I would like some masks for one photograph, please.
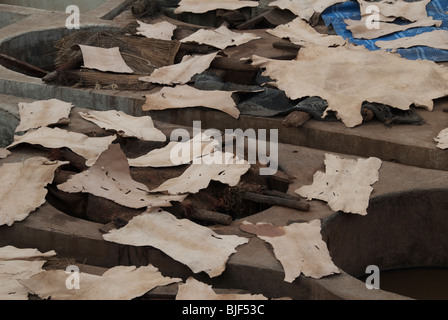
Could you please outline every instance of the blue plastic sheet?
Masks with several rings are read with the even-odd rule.
[[[346,29],[347,25],[344,21],[346,19],[360,20],[361,18],[359,5],[357,1],[350,1],[332,6],[328,8],[322,13],[322,17],[327,26],[331,24],[334,28],[337,34],[352,43],[359,45],[363,45],[370,50],[380,50],[375,44],[376,41],[381,40],[385,41],[392,40],[404,37],[411,37],[426,32],[438,29],[448,30],[448,0],[432,0],[427,6],[428,15],[433,17],[434,20],[441,20],[442,24],[439,28],[435,27],[423,27],[413,28],[370,40],[353,38],[352,32]],[[405,58],[412,60],[430,60],[438,62],[448,61],[448,50],[439,49],[423,46],[417,46],[412,48],[402,49],[395,51]]]

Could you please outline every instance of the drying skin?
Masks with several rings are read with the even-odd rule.
[[[0,248],[0,300],[28,300],[29,290],[19,282],[43,271],[42,267],[46,262],[45,258],[53,256],[56,254],[53,250],[45,253],[41,253],[36,249],[21,249],[11,246]]]
[[[102,152],[107,149],[110,144],[116,139],[116,135],[96,138],[91,138],[83,134],[69,131],[57,128],[52,128],[42,127],[37,130],[29,131],[22,136],[15,136],[12,144],[7,147],[9,149],[19,144],[26,143],[36,145],[40,145],[47,148],[61,148],[66,147],[86,159],[86,165],[91,166]]]
[[[168,167],[177,166],[190,163],[196,159],[211,153],[215,151],[215,149],[220,143],[216,140],[212,140],[204,134],[200,133],[188,141],[184,142],[171,141],[166,147],[150,151],[148,154],[132,159],[128,159],[129,165],[132,167]]]
[[[68,162],[51,161],[42,157],[34,157],[20,163],[13,163],[3,164],[0,168],[0,226],[5,225],[11,226],[14,222],[24,220],[30,213],[34,211],[46,202],[45,198],[48,192],[46,186],[54,180],[54,172],[62,165],[70,163]]]
[[[185,283],[179,284],[178,291],[176,296],[176,300],[267,300],[267,298],[260,294],[255,295],[251,294],[218,294],[213,290],[211,285],[208,285],[193,278],[194,277],[189,277]]]
[[[157,69],[149,76],[140,77],[139,80],[141,81],[154,83],[167,85],[180,84],[185,84],[191,81],[192,77],[203,72],[208,69],[211,63],[215,58],[218,52],[204,55],[187,55],[183,57],[180,63],[163,67]]]
[[[35,129],[41,127],[58,124],[63,120],[65,124],[69,122],[69,117],[73,104],[56,99],[49,100],[35,101],[31,103],[19,103],[18,105],[20,117],[20,122],[15,131],[18,132],[26,131],[30,129]]]
[[[41,272],[25,280],[19,281],[32,292],[43,299],[60,300],[131,300],[142,296],[146,293],[158,286],[163,286],[181,281],[181,278],[175,278],[165,277],[152,265],[139,267],[131,266],[117,266],[108,270],[101,276],[83,273],[79,273],[79,289],[67,289],[66,284],[68,276],[64,270],[54,270]]]
[[[126,63],[121,55],[118,47],[109,48],[109,49],[104,48],[81,45],[79,45],[80,49],[81,49],[84,62],[84,68],[93,69],[106,72],[125,73],[135,73]]]
[[[411,37],[405,37],[393,40],[385,41],[376,41],[375,45],[382,49],[391,49],[408,48],[416,46],[425,46],[439,49],[448,50],[448,30],[433,30],[433,31],[422,33],[418,35]]]
[[[437,147],[441,149],[448,149],[448,128],[442,130],[434,140],[437,142]]]
[[[165,182],[160,186],[151,192],[167,192],[171,194],[197,193],[202,189],[206,189],[212,180],[217,181],[230,186],[234,186],[238,184],[242,175],[244,175],[250,168],[250,164],[237,158],[233,153],[224,153],[220,151],[215,151],[213,154],[209,154],[202,157],[200,163],[194,163],[187,168],[181,176],[169,180]]]
[[[11,153],[10,151],[4,148],[0,148],[0,159],[3,159],[9,156]]]
[[[133,218],[126,226],[120,229],[111,231],[103,236],[106,241],[135,246],[152,246],[162,251],[173,259],[182,263],[189,267],[194,273],[205,272],[211,277],[219,276],[225,269],[229,256],[236,252],[236,247],[248,242],[247,238],[241,237],[234,235],[223,235],[217,234],[208,227],[201,226],[187,219],[178,219],[168,212],[154,208]]]
[[[319,171],[314,174],[313,179],[313,184],[308,186],[303,186],[295,191],[299,195],[309,200],[314,199],[325,200],[333,211],[342,211],[346,213],[350,213],[362,215],[366,215],[369,203],[370,195],[373,190],[372,186],[379,178],[379,170],[382,163],[380,159],[373,157],[366,159],[345,159],[332,154],[325,154],[325,162],[326,172]]]
[[[307,21],[312,17],[314,13],[321,13],[327,8],[333,5],[339,3],[343,3],[349,0],[278,0],[270,3],[269,6],[274,6],[279,8],[283,10],[287,9],[296,15]]]
[[[303,273],[305,276],[318,279],[327,276],[341,272],[332,261],[326,244],[322,239],[321,232],[321,224],[320,220],[313,220],[305,223],[293,223],[287,226],[275,226],[269,223],[259,223],[255,224],[245,221],[241,224],[240,229],[246,232],[253,234],[272,245],[275,256],[282,264],[285,274],[285,281],[291,283]]]
[[[269,33],[280,38],[288,38],[292,43],[300,45],[305,45],[309,42],[315,44],[325,46],[335,46],[344,45],[346,41],[341,37],[337,35],[328,35],[319,33],[306,22],[302,18],[297,18],[287,24],[280,25],[273,29],[265,30]]]
[[[141,21],[137,20],[139,27],[137,27],[137,35],[141,35],[151,39],[167,40],[171,40],[173,35],[174,31],[178,27],[166,21],[164,21],[153,24],[147,24]]]
[[[347,45],[331,48],[309,44],[300,50],[295,60],[282,61],[253,56],[253,65],[265,69],[263,75],[271,77],[279,89],[283,90],[290,99],[294,100],[312,96],[320,97],[328,102],[328,107],[324,113],[324,118],[329,110],[336,112],[337,117],[348,127],[353,127],[362,124],[361,106],[364,101],[380,103],[402,110],[409,110],[411,105],[432,110],[434,104],[433,100],[448,95],[448,69],[431,61],[423,60],[409,60],[395,54],[379,50],[371,52],[362,46]]]
[[[224,25],[214,30],[207,29],[201,29],[197,31],[191,35],[185,38],[180,41],[181,43],[196,42],[194,43],[209,45],[220,49],[224,49],[230,46],[238,46],[240,45],[256,39],[260,39],[261,38],[251,33],[240,33],[231,31]]]
[[[246,7],[258,7],[259,4],[258,1],[229,0],[181,0],[178,7],[174,11],[175,14],[179,14],[184,12],[197,13],[203,13],[219,9],[230,10],[235,10]]]
[[[22,279],[26,279],[29,277],[42,271],[42,267],[45,263],[45,261],[26,261],[19,260],[15,261],[0,261],[0,300],[28,300],[29,290],[19,282]]]
[[[213,109],[224,112],[236,119],[239,117],[240,113],[232,96],[234,92],[232,91],[206,90],[200,90],[187,85],[179,85],[174,87],[164,87],[156,93],[146,95],[146,100],[142,108],[143,111],[187,108],[194,107],[203,107]]]
[[[383,16],[391,18],[403,18],[409,21],[416,22],[414,21],[424,20],[428,18],[426,7],[431,0],[422,0],[413,2],[401,0],[385,0],[375,1],[357,0],[360,6],[360,11],[362,16],[369,15],[370,10],[368,10],[368,7],[373,5],[376,6],[375,11],[378,11]]]
[[[382,36],[409,29],[419,27],[428,27],[433,26],[440,27],[443,22],[439,20],[435,20],[431,17],[425,19],[410,23],[402,25],[397,24],[389,22],[382,21],[378,21],[378,28],[373,28],[369,29],[371,22],[367,21],[368,17],[362,17],[361,20],[355,20],[347,19],[343,21],[347,24],[347,30],[350,30],[355,38],[368,39],[375,39]]]
[[[143,184],[136,181],[131,178],[130,171],[127,159],[125,155],[118,144],[114,144],[101,154],[96,163],[89,169],[73,176],[64,183],[57,186],[59,190],[71,193],[89,193],[99,197],[105,198],[123,206],[137,209],[147,207],[164,207],[171,206],[170,201],[183,201],[185,197],[181,195],[177,196],[158,194],[151,194],[148,188]]]
[[[0,248],[0,261],[19,260],[23,260],[36,261],[51,257],[56,255],[56,252],[54,250],[43,253],[37,249],[33,248],[17,248],[13,246],[9,245]]]
[[[98,126],[104,129],[117,131],[122,137],[134,137],[146,141],[166,141],[166,137],[159,129],[155,128],[152,118],[148,116],[137,117],[131,116],[121,111],[109,110],[111,111],[99,111],[79,112],[82,118],[86,120],[94,123]]]

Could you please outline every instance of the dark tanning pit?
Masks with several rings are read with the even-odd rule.
[[[15,116],[7,111],[3,110],[0,109],[0,148],[3,148],[7,146],[13,142],[15,129],[18,125],[19,123],[19,119]]]
[[[48,72],[55,70],[55,61],[57,49],[55,48],[55,44],[64,37],[79,30],[70,30],[66,28],[59,28],[57,29],[35,31],[22,34],[11,38],[1,43],[0,48],[0,53],[7,55]],[[98,27],[83,28],[80,30],[95,32],[106,29],[111,30],[105,27]],[[27,74],[21,69],[10,65],[5,65],[3,61],[0,58],[0,62],[4,66],[14,71]]]
[[[380,286],[382,290],[397,293],[401,295],[421,300],[448,300],[448,268],[426,267],[421,268],[410,268],[394,270],[390,270],[382,272],[380,278]],[[364,277],[360,280],[365,281],[367,277]]]
[[[359,279],[366,279],[366,268],[371,265],[377,266],[380,271],[380,289],[386,290],[416,298],[424,298],[424,292],[429,294],[438,292],[437,286],[429,288],[430,282],[425,280],[425,286],[420,286],[422,277],[427,277],[429,270],[444,270],[439,272],[430,272],[433,281],[435,276],[440,283],[447,281],[448,253],[448,236],[446,232],[448,225],[446,217],[448,205],[448,190],[426,190],[394,194],[372,199],[366,216],[359,216],[339,213],[326,220],[323,224],[322,234],[328,245],[332,258],[336,265],[352,276]],[[446,296],[446,289],[438,297]],[[415,291],[409,291],[413,286]]]

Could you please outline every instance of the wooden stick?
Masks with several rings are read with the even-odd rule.
[[[275,190],[263,189],[262,191],[264,195],[272,196],[277,197],[293,200],[298,201],[300,201],[300,198],[294,196],[286,193]]]
[[[197,219],[217,224],[228,225],[230,225],[233,219],[230,215],[228,215],[212,211],[201,209],[197,209],[195,210],[191,210],[193,211],[189,214],[189,218]]]
[[[286,42],[275,42],[272,44],[274,48],[279,49],[291,50],[295,51],[299,51],[302,46],[300,45],[295,44]]]
[[[247,192],[243,194],[243,199],[266,204],[270,205],[286,207],[295,209],[303,211],[309,211],[311,206],[307,203],[301,202],[300,201],[283,198],[265,195],[257,194],[255,193]]]
[[[263,13],[262,15],[259,15],[245,22],[240,24],[236,27],[238,30],[242,30],[251,29],[258,23],[262,21],[263,21],[264,17]]]
[[[179,50],[180,51],[185,51],[191,54],[192,53],[200,53],[207,54],[217,50],[216,48],[208,45],[200,45],[192,43],[181,43]]]
[[[282,122],[282,125],[286,127],[299,127],[306,123],[311,117],[307,112],[301,111],[296,110],[292,112],[287,116],[285,118]]]
[[[11,56],[4,54],[0,54],[0,60],[4,65],[5,67],[10,68],[15,68],[28,75],[37,77],[41,78],[48,74],[48,71],[42,69],[38,67],[32,65],[28,63],[17,59]]]

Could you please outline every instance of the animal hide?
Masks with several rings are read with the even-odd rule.
[[[235,10],[246,7],[258,7],[259,4],[258,1],[229,0],[181,0],[178,7],[174,11],[175,14],[179,14],[184,12],[197,13],[203,13],[219,9],[228,10]]]
[[[392,53],[381,51],[370,51],[362,46],[355,46],[348,43],[343,46],[331,48],[309,44],[306,48],[301,48],[295,60],[282,61],[253,56],[253,65],[265,69],[263,75],[271,77],[278,88],[284,91],[291,100],[312,96],[320,97],[328,102],[328,107],[324,113],[324,118],[330,110],[336,112],[336,116],[348,127],[354,127],[363,123],[361,108],[364,101],[383,104],[402,110],[409,110],[411,105],[433,110],[433,100],[448,95],[448,69],[431,61],[421,60],[409,60]]]
[[[224,49],[230,46],[238,46],[240,45],[256,39],[260,39],[261,38],[252,33],[240,33],[231,31],[224,25],[214,30],[207,29],[201,29],[197,31],[191,35],[181,40],[182,43],[195,42],[195,43],[209,45],[220,49]]]
[[[138,78],[141,81],[148,82],[167,85],[180,84],[185,84],[189,82],[195,74],[199,74],[208,69],[211,63],[215,59],[217,52],[209,54],[201,55],[187,55],[183,57],[181,62],[177,64],[172,65],[159,68],[154,71],[151,75]]]
[[[103,236],[105,240],[122,244],[136,246],[152,246],[162,251],[173,259],[182,263],[189,267],[194,273],[205,272],[211,277],[220,276],[225,269],[229,256],[236,252],[236,247],[248,242],[247,238],[241,237],[234,235],[223,235],[217,234],[208,227],[201,226],[187,219],[179,219],[167,212],[159,209],[155,208],[133,218],[126,226],[120,229],[111,231]]]
[[[26,131],[30,129],[35,129],[41,127],[57,124],[63,120],[65,124],[69,122],[69,117],[73,104],[56,99],[36,101],[30,103],[18,103],[20,118],[20,123],[15,131],[20,132]]]
[[[148,116],[135,117],[127,114],[121,111],[110,110],[108,111],[99,111],[79,112],[82,118],[93,123],[102,128],[108,130],[113,130],[123,137],[134,137],[141,140],[148,141],[166,141],[166,136],[159,129],[155,128],[152,118]]]
[[[208,90],[199,90],[187,85],[180,85],[173,87],[164,87],[156,93],[146,95],[146,101],[142,107],[142,111],[157,110],[174,109],[196,107],[203,107],[218,110],[226,113],[235,118],[239,118],[240,113],[232,96],[234,92],[230,91]]]
[[[241,224],[240,229],[249,233],[255,234],[261,239],[272,245],[276,257],[283,266],[285,274],[285,281],[291,283],[303,273],[306,276],[318,279],[333,274],[340,272],[331,259],[326,243],[322,239],[321,232],[321,224],[320,220],[314,220],[304,223],[293,223],[287,226],[275,226],[271,224],[262,222],[255,225],[246,221]]]
[[[83,45],[79,45],[82,53],[84,64],[84,68],[93,69],[105,72],[126,73],[135,73],[126,63],[120,53],[119,47],[107,48],[94,47],[90,46]]]
[[[162,207],[171,206],[170,201],[183,201],[186,196],[181,195],[177,196],[150,193],[147,186],[132,179],[127,159],[125,155],[118,144],[112,144],[106,151],[102,153],[95,164],[88,170],[72,176],[64,183],[57,186],[59,190],[71,193],[89,193],[115,202],[123,206],[136,209],[148,207]]]
[[[366,159],[345,159],[332,154],[326,154],[324,162],[326,167],[325,173],[319,171],[314,174],[314,180],[312,185],[308,186],[303,186],[295,191],[296,193],[309,199],[307,200],[316,199],[326,201],[332,210],[363,215],[367,215],[367,209],[369,202],[370,195],[374,188],[370,186],[379,180],[379,170],[382,163],[380,159],[373,157]]]
[[[116,139],[116,135],[103,137],[91,138],[83,134],[69,131],[57,128],[52,128],[42,127],[36,130],[29,131],[23,135],[14,137],[14,142],[7,147],[8,149],[20,144],[25,143],[36,145],[40,145],[46,148],[68,148],[77,154],[85,158],[87,167],[93,165],[100,154]]]
[[[14,222],[24,220],[28,215],[46,202],[45,198],[48,192],[45,187],[54,180],[54,172],[62,165],[70,163],[68,162],[51,161],[42,157],[34,157],[19,163],[11,163],[3,164],[0,168],[0,226],[5,225],[11,226]]]

